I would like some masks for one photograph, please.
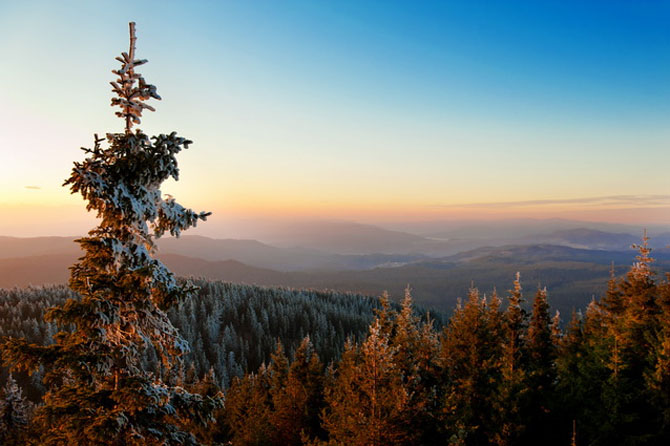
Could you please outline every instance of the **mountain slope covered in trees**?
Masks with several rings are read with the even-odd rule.
[[[436,320],[416,312],[409,291],[399,307],[387,300],[335,293],[263,288],[203,281],[198,295],[177,307],[169,316],[193,346],[181,384],[199,394],[214,395],[226,385],[226,405],[215,412],[216,424],[205,430],[190,425],[201,444],[330,446],[335,445],[521,445],[610,444],[657,445],[670,441],[670,279],[655,276],[648,246],[642,245],[637,259],[621,278],[611,278],[602,297],[588,305],[585,311],[562,316],[549,312],[550,295],[544,287],[523,287],[518,275],[508,291],[486,295],[473,287],[447,322],[440,314]],[[60,303],[70,293],[64,286],[1,291],[0,322],[5,335],[25,336],[37,342],[47,342],[55,328],[38,320],[44,307]],[[20,375],[18,381],[34,398],[39,395],[38,375],[29,379]],[[30,406],[13,396],[21,411]]]
[[[347,343],[340,361],[325,368],[306,340],[291,361],[280,344],[269,365],[234,381],[227,394],[227,406],[219,415],[222,425],[208,437],[238,445],[310,445],[314,446],[451,445],[666,445],[670,439],[670,278],[654,279],[649,251],[644,244],[636,261],[622,279],[610,278],[605,296],[591,303],[585,313],[574,312],[563,329],[558,315],[550,315],[546,288],[537,288],[532,299],[525,297],[518,275],[506,296],[485,296],[472,287],[467,300],[457,307],[447,326],[441,331],[413,316],[409,292],[399,312],[384,305],[370,325],[366,340]],[[532,309],[526,312],[522,302],[532,300]]]
[[[316,349],[326,362],[339,357],[347,338],[360,339],[364,336],[376,309],[380,306],[378,299],[362,295],[323,291],[270,288],[200,280],[194,282],[200,287],[197,296],[180,304],[168,312],[170,319],[190,344],[191,350],[186,359],[191,375],[202,376],[212,367],[217,377],[217,385],[226,388],[232,377],[242,375],[245,371],[254,370],[269,360],[278,339],[285,345],[287,353],[292,354],[305,336],[309,336]],[[43,345],[51,343],[51,337],[57,332],[55,324],[44,321],[43,317],[47,309],[61,304],[76,295],[65,286],[47,286],[21,289],[0,289],[0,335],[27,339],[31,342]],[[32,399],[37,400],[41,392],[40,373],[29,379],[21,374],[16,377]],[[447,320],[442,313],[434,313],[430,316],[441,326]],[[5,370],[0,377],[4,381],[7,375]],[[419,312],[425,316],[425,310]]]

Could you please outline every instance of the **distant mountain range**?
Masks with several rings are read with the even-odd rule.
[[[347,255],[319,251],[312,248],[282,248],[273,246],[254,240],[214,239],[206,237],[185,235],[179,238],[166,237],[158,241],[158,255],[173,254],[213,261],[234,260],[257,267],[274,269],[280,271],[325,270],[352,270],[367,269],[382,266],[397,265],[419,260],[429,256],[421,254],[387,254],[371,252],[367,254]],[[76,237],[50,237],[20,238],[0,236],[0,259],[6,259],[58,255],[73,259],[82,255],[79,245],[75,242]]]
[[[540,243],[553,244],[586,249],[619,250],[627,250],[634,244],[639,244],[641,241],[641,233],[639,236],[626,233],[615,233],[583,228],[575,228],[575,229],[556,231],[552,233],[525,237],[519,240],[527,240],[533,243]],[[661,249],[670,245],[670,232],[663,232],[665,233],[656,234],[651,240],[652,245]]]
[[[625,233],[614,233],[582,228],[525,236],[522,242],[500,246],[477,247],[448,255],[436,256],[432,248],[416,254],[380,254],[371,252],[355,255],[317,251],[314,246],[278,247],[252,240],[224,240],[195,236],[185,236],[179,239],[167,238],[160,241],[159,257],[178,275],[200,277],[250,284],[353,291],[376,295],[387,289],[397,298],[408,284],[413,288],[416,301],[422,305],[448,311],[452,310],[458,297],[464,297],[471,283],[489,294],[496,285],[501,295],[510,288],[516,272],[520,272],[529,299],[539,285],[547,286],[553,306],[566,313],[574,307],[583,308],[593,296],[599,296],[604,290],[613,263],[617,274],[622,274],[634,260],[635,254],[629,245],[638,241],[636,236]],[[68,267],[82,254],[72,237],[13,238],[0,236],[0,287],[24,286],[67,282]],[[653,252],[657,271],[670,271],[670,248],[661,247]],[[429,246],[431,240],[425,237],[400,235],[395,246]],[[652,239],[652,246],[670,242],[670,234],[662,234]],[[380,237],[366,246],[368,250],[379,248]],[[376,234],[393,238],[395,232],[382,230]],[[360,232],[374,234],[369,227]]]
[[[216,239],[190,235],[176,239],[167,237],[160,240],[161,251],[212,260],[234,259],[253,265],[287,271],[308,269],[335,268],[347,269],[369,268],[385,262],[396,262],[399,255],[417,259],[423,256],[438,257],[446,256],[480,247],[519,244],[552,244],[589,249],[627,250],[631,244],[639,242],[642,235],[642,228],[600,223],[574,222],[567,220],[537,220],[525,219],[490,222],[450,223],[413,224],[414,232],[393,230],[371,225],[337,221],[322,221],[269,224],[249,231],[254,237]],[[20,238],[0,236],[0,258],[78,252],[78,247],[70,242],[76,237],[46,237]],[[654,247],[670,246],[670,227],[657,227],[650,232]],[[361,257],[382,254],[376,258]],[[602,230],[611,227],[618,230]],[[442,226],[441,232],[434,230]]]
[[[184,236],[178,239],[172,238],[160,239],[159,244],[159,253],[164,254],[175,254],[214,261],[221,260],[234,260],[258,267],[275,269],[281,271],[366,269],[393,264],[402,264],[426,258],[424,254],[387,253],[383,251],[363,250],[361,254],[343,254],[336,252],[327,252],[318,250],[313,246],[307,247],[276,247],[254,240],[214,239],[198,236]]]
[[[259,240],[274,246],[286,248],[300,248],[344,255],[372,253],[426,255],[434,257],[447,256],[478,247],[545,243],[593,249],[626,250],[633,243],[639,242],[643,233],[643,226],[593,222],[583,222],[560,219],[516,219],[512,220],[482,221],[387,223],[384,227],[340,221],[323,221],[268,223],[261,225],[250,224],[244,238]],[[648,228],[654,246],[659,247],[670,244],[670,226],[657,226]]]
[[[583,229],[613,233],[623,233],[632,234],[639,238],[646,228],[652,236],[670,231],[670,225],[653,225],[649,226],[601,222],[580,221],[557,218],[544,219],[524,218],[504,219],[487,221],[483,220],[463,221],[464,220],[446,221],[406,222],[386,223],[384,228],[430,237],[445,239],[449,238],[466,239],[501,239],[512,240],[526,237],[576,229]]]

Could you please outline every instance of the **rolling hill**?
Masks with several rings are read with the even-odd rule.
[[[359,292],[364,294],[377,295],[387,289],[394,298],[399,298],[407,285],[411,285],[416,302],[424,306],[451,312],[459,297],[465,297],[472,283],[483,292],[490,293],[496,286],[502,296],[510,288],[516,271],[521,273],[527,299],[531,299],[538,285],[548,287],[551,305],[565,314],[576,308],[584,308],[592,298],[600,296],[605,290],[612,263],[617,274],[623,274],[635,258],[634,250],[622,251],[588,250],[552,245],[510,245],[512,246],[481,248],[443,258],[418,260],[392,267],[386,266],[363,270],[281,271],[247,265],[235,260],[208,260],[171,253],[163,253],[158,256],[178,275],[220,280],[238,283],[299,288],[327,289]],[[76,254],[63,255],[54,254],[0,260],[0,287],[35,285],[47,283],[65,283],[68,275],[67,267],[75,261]],[[657,271],[670,271],[670,250],[662,249],[654,252]]]

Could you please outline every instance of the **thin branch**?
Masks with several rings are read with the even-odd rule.
[[[129,79],[133,79],[134,71],[134,67],[133,63],[135,56],[134,57],[135,49],[136,38],[135,31],[135,22],[129,22],[129,30],[130,38],[128,58],[127,64],[128,62],[130,69],[127,75]],[[129,110],[126,110],[126,133],[130,133],[132,124],[131,115],[129,114]]]

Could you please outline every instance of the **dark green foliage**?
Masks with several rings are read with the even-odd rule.
[[[526,383],[527,390],[524,411],[526,431],[522,437],[526,444],[540,444],[547,445],[556,443],[556,437],[551,431],[557,420],[554,404],[555,399],[556,369],[556,346],[552,337],[552,321],[549,315],[549,307],[546,288],[537,290],[528,329],[528,336],[526,346],[528,359]]]

